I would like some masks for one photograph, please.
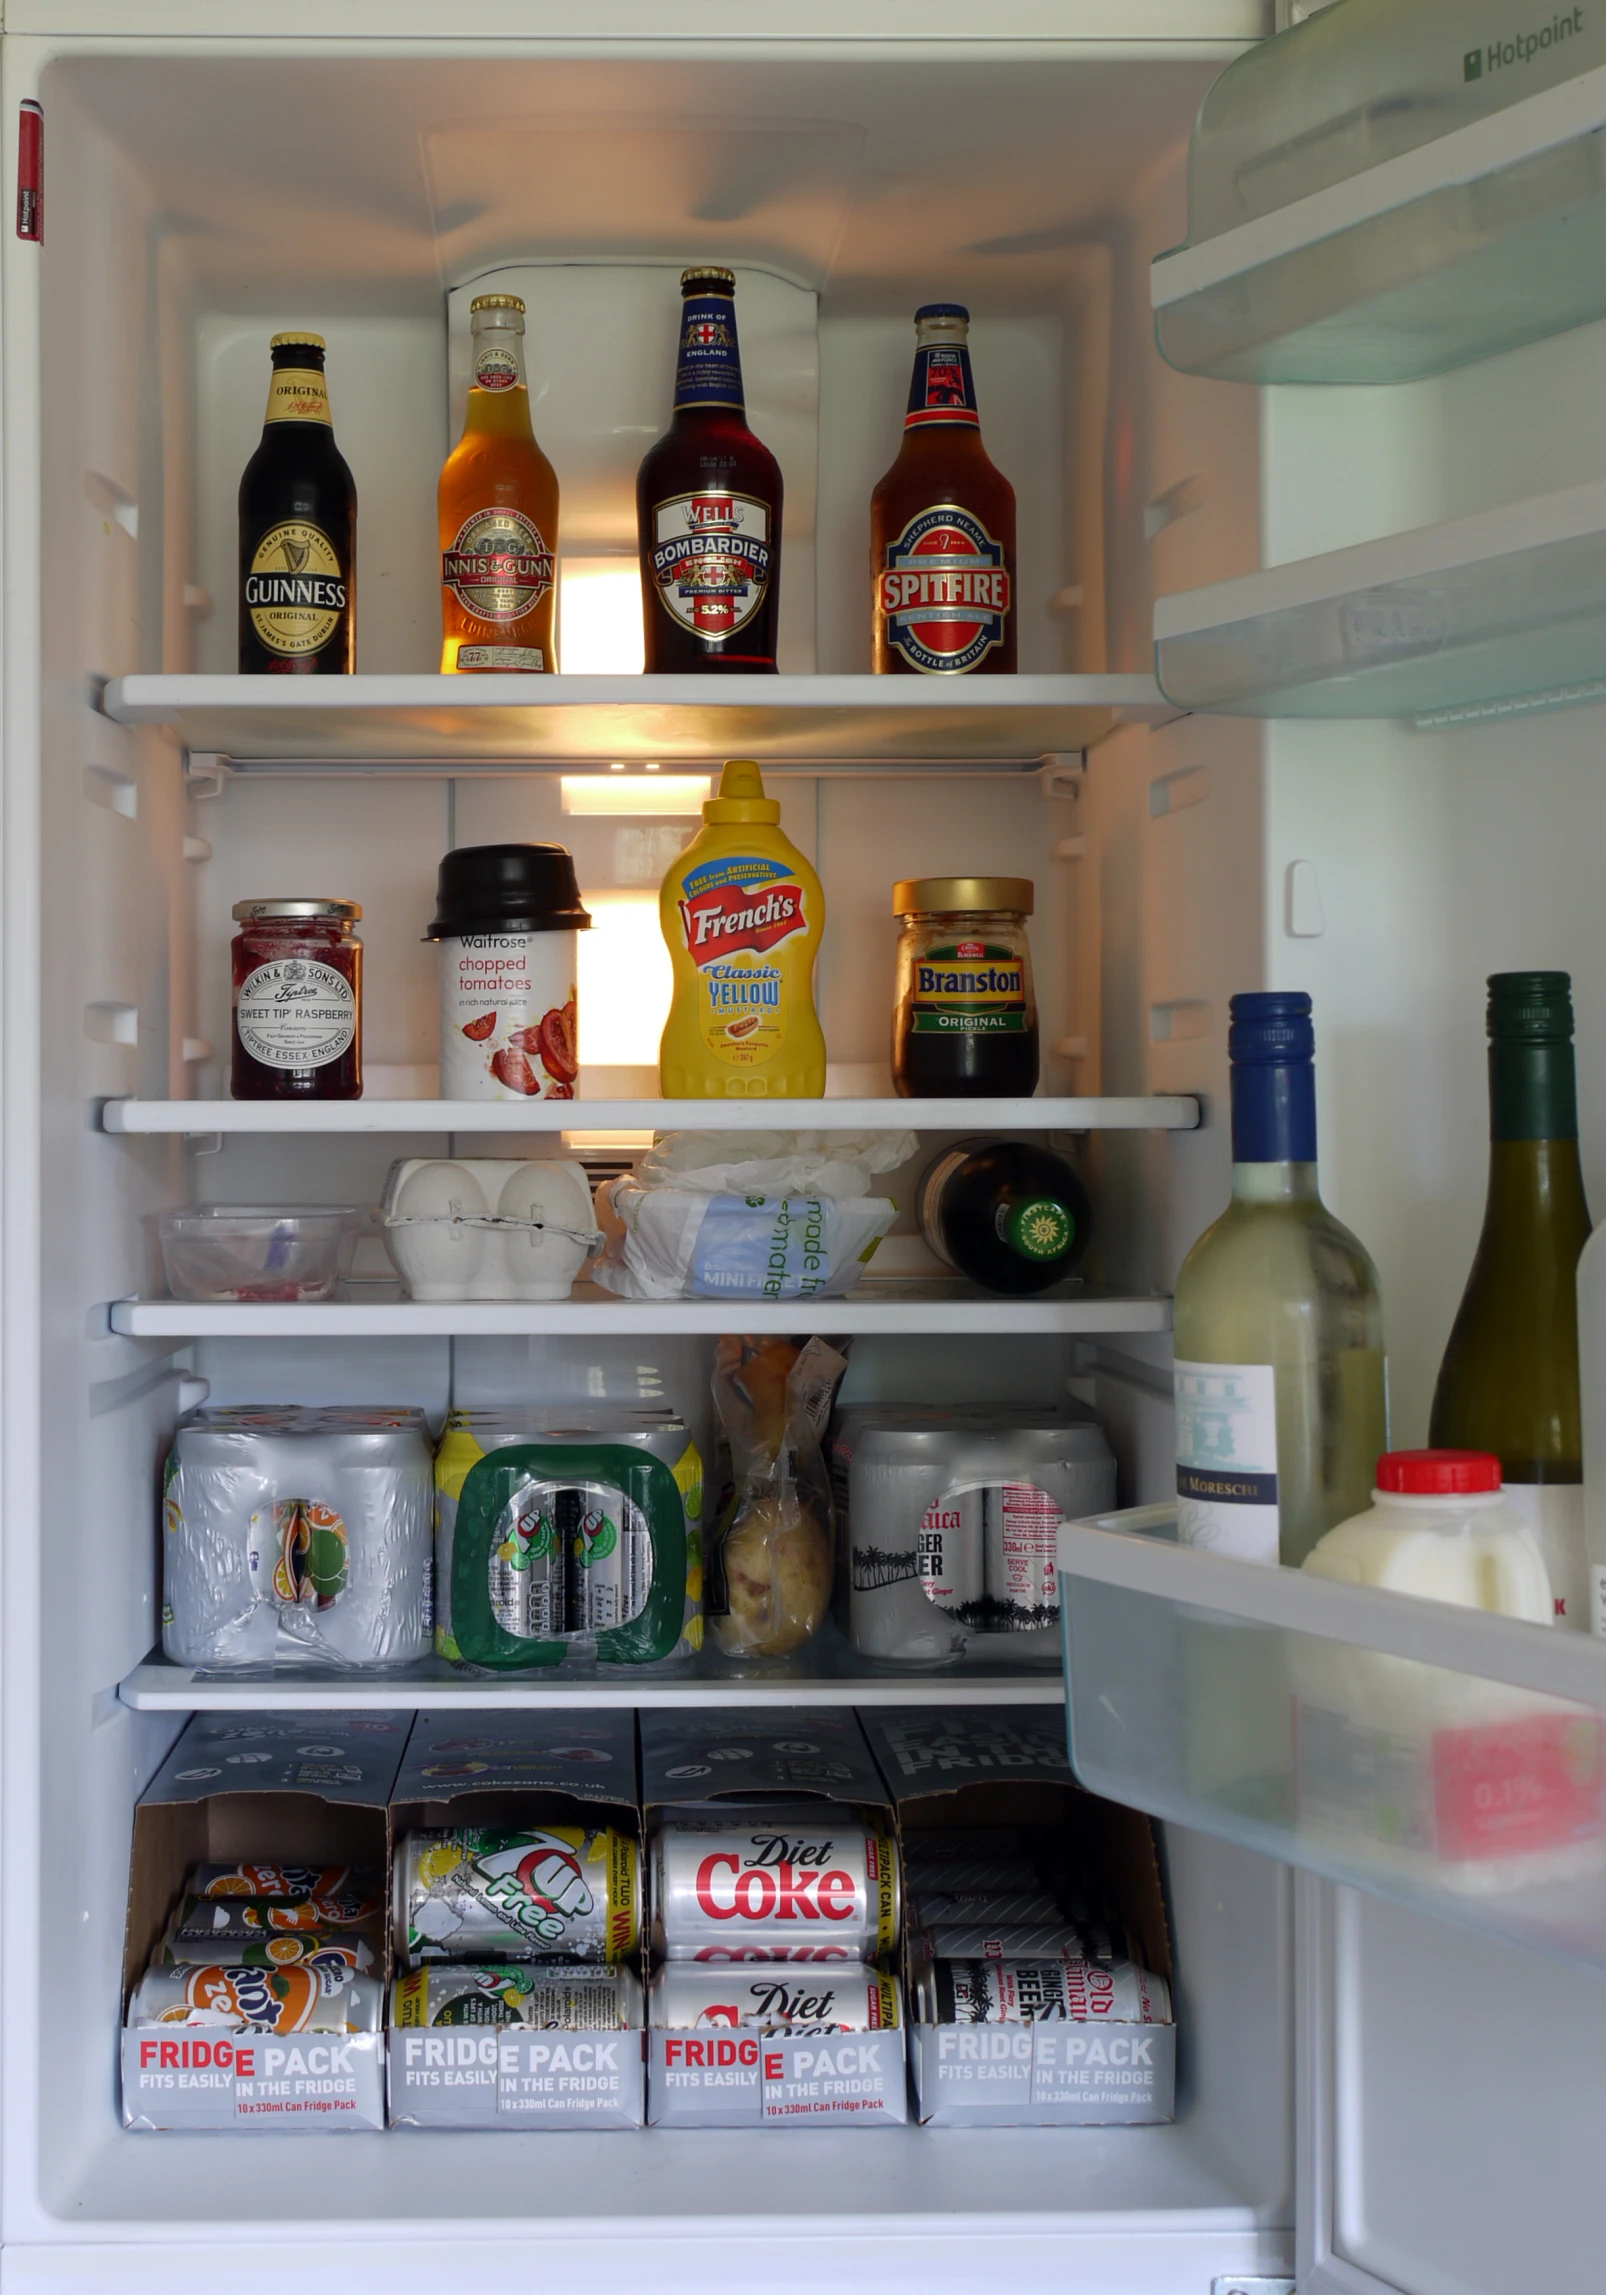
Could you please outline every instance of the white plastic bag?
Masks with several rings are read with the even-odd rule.
[[[772,1197],[645,1187],[623,1177],[598,1193],[598,1216],[608,1241],[592,1275],[601,1286],[626,1298],[710,1297],[782,1300],[844,1296],[894,1219],[896,1207],[889,1199],[861,1195],[838,1201],[821,1194]]]
[[[673,1132],[661,1134],[641,1162],[634,1184],[645,1190],[668,1188],[704,1195],[756,1196],[767,1199],[819,1196],[839,1201],[870,1195],[872,1180],[914,1157],[918,1147],[916,1135],[910,1131],[857,1133],[810,1130],[752,1132]]]

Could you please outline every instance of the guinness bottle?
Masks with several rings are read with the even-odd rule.
[[[325,343],[319,335],[299,331],[273,337],[270,386],[262,440],[246,467],[240,486],[239,668],[242,674],[350,674],[355,668],[355,565],[356,495],[351,473],[334,442],[324,373]]]
[[[775,672],[783,479],[776,459],[747,426],[735,313],[735,274],[717,267],[700,267],[682,273],[683,323],[671,429],[650,449],[638,472],[637,504],[647,672]]]

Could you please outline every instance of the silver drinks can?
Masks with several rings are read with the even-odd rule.
[[[896,1845],[889,1831],[843,1812],[835,1823],[822,1810],[794,1819],[781,1812],[664,1824],[651,1849],[653,1936],[659,1951],[671,1961],[871,1961],[895,1949],[901,1909]]]
[[[419,1968],[394,1978],[391,1996],[391,2027],[408,2028],[519,2024],[542,2029],[601,2031],[639,2029],[643,2019],[641,1985],[631,1968],[507,1962],[442,1964]]]
[[[1066,1956],[1043,1958],[935,1960],[927,1965],[920,1978],[921,2017],[927,2023],[1028,2023],[1047,2021],[1118,2023],[1168,2023],[1172,2020],[1169,1988],[1163,1978],[1127,1962],[1110,1966]]]
[[[640,1926],[640,1864],[635,1839],[606,1826],[562,1826],[514,1828],[468,1828],[408,1833],[397,1847],[393,1871],[394,1948],[406,1963],[516,1959],[617,1963],[629,1960],[637,1948]]]
[[[317,1971],[326,1986],[341,1986],[354,1975],[377,1973],[383,1956],[377,1937],[365,1930],[312,1930],[292,1932],[273,1932],[248,1940],[230,1939],[225,1947],[229,1961],[238,1965],[265,1969],[306,1963]],[[176,1930],[169,1933],[155,1958],[160,1965],[215,1966],[221,1953],[215,1937],[186,1936]]]
[[[1064,1924],[1065,1916],[1056,1898],[1040,1885],[988,1892],[950,1893],[933,1889],[911,1890],[910,1921],[927,1930],[939,1925],[963,1923],[989,1923],[1011,1925],[1054,1922]]]
[[[976,1959],[1023,1961],[1045,1960],[1067,1955],[1107,1961],[1110,1957],[1108,1931],[1091,1929],[1055,1910],[1045,1919],[1014,1921],[967,1919],[932,1921],[922,1925],[922,1944],[934,1959],[961,1961]]]
[[[432,1643],[434,1590],[432,1454],[424,1413],[408,1409],[268,1407],[194,1410],[179,1422],[166,1466],[164,1494],[163,1649],[180,1666],[222,1670],[299,1662],[357,1669],[401,1666],[428,1654]]]
[[[1004,1409],[928,1406],[918,1410],[847,1413],[834,1444],[834,1474],[846,1498],[848,1634],[860,1653],[889,1663],[927,1666],[953,1661],[975,1648],[1003,1662],[1056,1663],[1060,1648],[1054,1532],[1060,1519],[1106,1510],[1115,1502],[1115,1462],[1100,1427],[1089,1419]]]
[[[371,2032],[383,2029],[384,1986],[377,1978],[352,1975],[344,1985],[326,1986],[315,1968],[299,1963],[284,1968],[237,1965],[178,1966],[156,1965],[147,1970],[129,2002],[128,2024],[161,2024],[251,2029],[275,2032]]]
[[[376,1916],[383,1907],[383,1874],[371,1867],[259,1864],[203,1865],[191,1872],[186,1883],[188,1892],[202,1898],[240,1897],[280,1901],[354,1894],[371,1899]]]
[[[650,1986],[649,2015],[654,2027],[678,2030],[756,2027],[766,2031],[868,2031],[897,2028],[902,2021],[900,1990],[897,1978],[858,1963],[804,1973],[792,1968],[710,1970],[673,1962],[660,1969]]]
[[[362,1892],[294,1900],[192,1897],[183,1898],[172,1927],[173,1936],[185,1939],[209,1940],[220,1946],[276,1933],[358,1930],[370,1927],[383,1912],[383,1901]]]

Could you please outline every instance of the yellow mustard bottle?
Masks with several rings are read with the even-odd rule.
[[[825,1044],[813,1003],[814,971],[825,915],[822,887],[813,867],[779,828],[780,804],[765,796],[759,767],[751,759],[726,762],[718,793],[702,806],[704,826],[665,877],[660,892],[660,920],[674,970],[674,995],[660,1051],[661,1091],[666,1098],[819,1097],[825,1088]]]

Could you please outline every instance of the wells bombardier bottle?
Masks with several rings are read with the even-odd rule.
[[[242,674],[350,674],[355,669],[355,584],[356,492],[350,471],[334,442],[324,369],[326,344],[320,335],[295,331],[271,339],[272,370],[262,440],[243,472],[239,493],[239,667]]]
[[[645,635],[645,670],[649,673],[702,672],[750,673],[775,671],[783,489],[779,464],[747,426],[735,313],[733,272],[703,266],[682,273],[682,328],[672,427],[646,455],[637,478],[637,508]]]
[[[517,296],[492,294],[471,301],[472,375],[462,436],[443,467],[438,488],[443,628],[442,672],[555,672],[554,623],[559,490],[555,471],[533,435],[523,353],[525,304]]]
[[[873,669],[879,674],[1013,674],[1017,659],[1015,600],[1016,514],[1014,490],[988,457],[982,442],[968,346],[969,311],[956,304],[931,304],[916,312],[917,346],[901,451],[872,496]]]

